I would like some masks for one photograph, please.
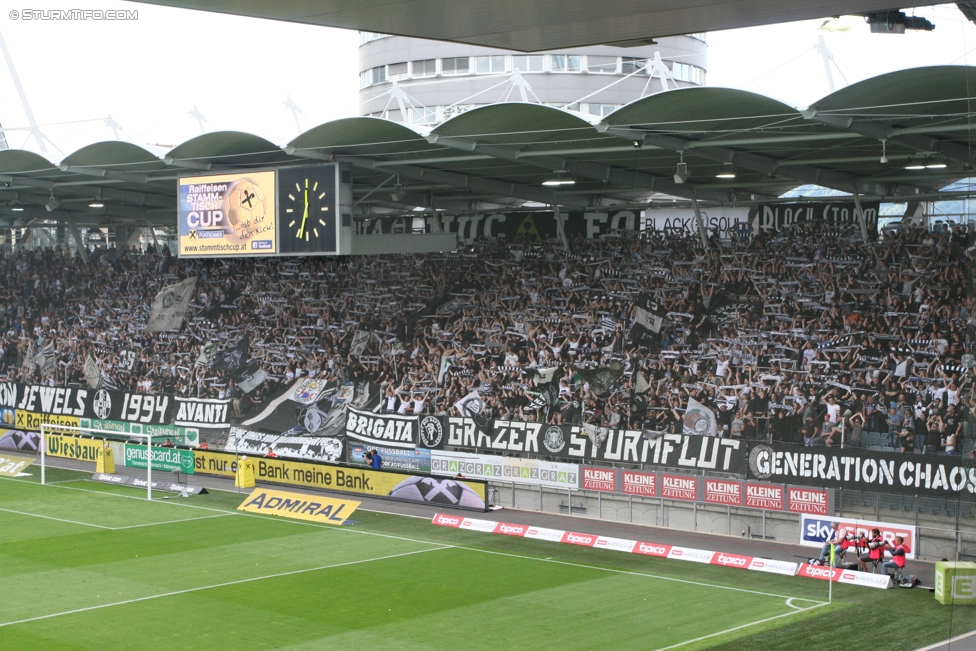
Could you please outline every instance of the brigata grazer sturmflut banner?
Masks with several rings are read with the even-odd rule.
[[[420,441],[423,446],[438,449],[446,447],[514,455],[539,455],[579,461],[620,462],[680,468],[711,470],[745,475],[747,462],[746,445],[742,440],[696,435],[668,434],[650,437],[640,430],[621,430],[603,429],[601,433],[605,438],[599,446],[577,425],[554,425],[497,420],[480,425],[475,419],[464,417],[445,417],[436,422],[427,416],[420,425]]]
[[[976,492],[976,465],[971,461],[955,457],[876,452],[849,448],[810,448],[779,444],[760,444],[752,447],[749,456],[748,471],[751,478],[787,483],[800,483],[810,486],[841,488],[878,492],[893,492],[922,496],[971,498]]]
[[[12,383],[0,383],[0,408],[10,408],[21,412],[51,416],[119,421],[147,424],[170,424],[174,416],[175,398],[165,395],[139,394],[101,389],[95,390],[83,388],[57,387]]]

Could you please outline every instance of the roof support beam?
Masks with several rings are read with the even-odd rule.
[[[897,129],[893,129],[886,123],[856,120],[853,116],[828,114],[821,114],[814,110],[803,111],[804,118],[825,124],[837,129],[849,131],[870,138],[889,141],[920,152],[931,152],[935,154],[944,156],[951,160],[967,165],[971,165],[971,154],[968,147],[958,143],[916,133],[899,133]]]
[[[586,200],[574,197],[563,197],[554,192],[542,188],[450,172],[411,166],[377,166],[378,161],[361,157],[337,157],[341,161],[350,163],[357,167],[373,170],[394,170],[406,177],[428,182],[438,183],[472,191],[481,195],[509,197],[551,205],[561,205],[586,206]]]
[[[629,140],[636,140],[675,152],[689,153],[693,152],[697,156],[722,163],[731,163],[740,167],[803,182],[824,186],[851,193],[858,192],[862,194],[891,194],[890,189],[880,184],[871,182],[862,182],[847,174],[805,165],[791,165],[781,170],[777,159],[763,155],[739,151],[726,147],[697,145],[692,148],[688,146],[694,141],[666,134],[652,133],[634,129],[607,127],[605,131]]]
[[[106,179],[113,179],[142,185],[146,185],[150,179],[147,175],[113,171],[95,167],[87,167],[67,165],[62,164],[58,166],[61,171],[68,172],[74,174]]]
[[[515,148],[484,144],[462,139],[440,137],[433,135],[427,137],[428,141],[458,150],[483,153],[498,159],[516,162],[553,171],[565,171],[575,176],[600,181],[606,184],[626,188],[633,188],[689,197],[693,194],[691,186],[683,187],[669,178],[658,177],[641,172],[612,167],[606,164],[561,157],[524,156]],[[726,192],[717,193],[706,188],[698,188],[701,195],[706,198],[726,201],[728,197]]]

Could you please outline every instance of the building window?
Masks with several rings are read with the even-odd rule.
[[[641,71],[645,74],[647,73],[648,60],[642,58],[626,57],[622,57],[621,73],[626,75]]]
[[[505,72],[505,55],[496,55],[494,56],[485,56],[475,57],[476,72],[480,74],[487,73],[496,73]]]
[[[551,55],[551,70],[554,72],[580,72],[581,68],[580,61],[581,57],[578,55]]]
[[[469,73],[469,57],[458,57],[454,58],[443,58],[441,67],[443,75],[460,75]]]
[[[386,70],[386,66],[378,66],[361,73],[361,87],[364,88],[387,81]]]
[[[360,32],[360,37],[361,45],[376,40],[389,37],[389,34],[376,33],[370,32]]]
[[[588,114],[600,117],[605,117],[617,109],[617,105],[613,104],[590,103],[584,105],[586,110],[584,111]]]
[[[388,65],[388,77],[390,81],[406,79],[408,78],[408,65],[405,61],[401,63],[393,64]]]
[[[513,70],[517,69],[521,72],[543,72],[544,57],[541,55],[515,55],[513,58]]]
[[[411,63],[411,76],[415,78],[430,77],[434,76],[436,73],[436,59],[429,59],[427,60],[416,60]]]
[[[436,122],[437,112],[437,107],[422,107],[418,108],[407,108],[409,121],[414,124],[430,125]]]
[[[613,74],[617,72],[617,56],[588,55],[587,60],[587,72],[601,74]]]
[[[693,83],[699,85],[704,85],[704,70],[696,66],[677,62],[672,62],[672,72],[673,78],[677,81],[681,81]]]

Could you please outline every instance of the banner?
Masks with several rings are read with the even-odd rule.
[[[492,239],[503,236],[510,241],[526,239],[533,242],[557,238],[563,233],[569,238],[596,239],[619,231],[636,232],[641,228],[640,211],[622,210],[612,210],[604,212],[560,212],[562,224],[558,221],[553,211],[495,213],[484,215],[439,215],[443,232],[456,233],[462,241],[471,242],[479,238]],[[372,218],[356,222],[356,234],[362,235],[381,234],[394,234],[412,232],[413,223],[403,218]],[[425,232],[432,232],[429,218],[425,223]]]
[[[878,452],[857,448],[808,448],[783,444],[761,444],[753,446],[749,456],[748,470],[750,478],[770,479],[784,483],[798,481],[807,485],[869,491],[890,492],[931,497],[971,497],[976,491],[976,468],[971,460],[955,457]]]
[[[697,238],[699,234],[694,208],[667,208],[665,209],[649,209],[644,211],[646,229],[659,231],[674,235],[683,235]],[[743,225],[749,225],[749,208],[716,207],[710,209],[702,208],[700,212],[706,233],[710,235],[717,230],[720,238],[730,238]]]
[[[407,416],[396,414],[377,414],[358,410],[351,407],[347,409],[345,433],[347,437],[368,444],[399,448],[407,448],[412,449],[416,447],[419,417],[415,416]]]
[[[168,425],[143,424],[120,421],[80,418],[79,425],[82,429],[105,430],[117,433],[121,435],[128,434],[143,434],[151,436],[153,444],[164,444],[167,440],[175,445],[188,446],[196,446],[200,444],[199,429]],[[93,436],[98,436],[98,433],[92,433]]]
[[[344,437],[348,410],[352,408],[369,412],[376,408],[380,402],[379,385],[367,381],[350,382],[340,385],[336,382],[317,379],[301,378],[258,407],[258,414],[239,423],[249,429],[277,433],[287,433],[291,435],[306,435]]]
[[[831,201],[766,204],[761,204],[750,212],[750,219],[754,233],[774,231],[778,232],[787,227],[807,224],[813,222],[821,222],[829,224],[852,224],[857,223],[854,201],[845,198]],[[877,233],[880,202],[861,202],[868,233]]]
[[[96,462],[98,454],[102,446],[102,442],[95,439],[47,433],[46,438],[46,455],[85,461]]]
[[[451,479],[389,471],[354,468],[314,462],[302,462],[271,458],[249,457],[247,462],[253,462],[257,481],[382,497],[427,504],[437,504],[486,511],[487,482],[474,479]],[[232,454],[195,450],[194,455],[194,467],[197,473],[233,477],[237,469],[238,456]]]
[[[210,428],[222,428],[229,427],[230,423],[229,415],[230,399],[200,399],[175,397],[176,411],[174,421],[175,425]]]
[[[335,525],[342,525],[354,512],[359,506],[361,502],[329,498],[258,488],[253,491],[236,510]]]
[[[493,455],[482,455],[457,452],[431,451],[431,474],[490,480],[574,490],[579,488],[579,466],[575,464],[560,463],[534,459],[523,459]]]
[[[15,477],[19,475],[29,466],[34,462],[35,457],[25,457],[2,454],[0,457],[0,476]]]
[[[84,366],[84,376],[88,385],[92,389],[98,389],[102,384],[102,377],[101,372],[92,356],[88,354]]]
[[[242,173],[228,173],[180,178],[178,183],[179,205],[178,251],[180,257],[222,257],[248,255],[273,255],[277,253],[276,224],[276,188],[274,171],[250,171]]]
[[[365,444],[349,441],[347,445],[347,461],[351,464],[364,466],[368,465],[365,456],[366,450],[373,450],[379,453],[383,461],[382,468],[387,469],[393,469],[427,473],[431,473],[431,450],[420,448],[409,449],[393,448],[378,446],[369,446]]]
[[[315,461],[336,462],[343,460],[343,444],[341,438],[315,436],[266,434],[231,426],[224,451],[252,455],[265,455],[269,449],[279,456]]]
[[[42,425],[59,425],[73,427],[79,426],[79,418],[71,416],[64,416],[33,412],[20,410],[16,410],[15,417],[16,422],[15,426],[19,429],[35,431],[40,431]]]
[[[40,453],[40,437],[38,433],[20,430],[16,430],[0,429],[0,449],[5,450],[21,450],[32,453]]]
[[[191,450],[163,447],[152,447],[152,469],[167,472],[181,472],[187,474],[194,474],[194,456]],[[147,469],[147,449],[145,445],[125,444],[124,449],[124,455],[123,466]]]
[[[440,446],[476,451],[491,451],[513,455],[534,455],[551,456],[578,461],[601,461],[702,469],[745,475],[747,468],[746,444],[738,439],[679,434],[668,434],[649,436],[638,430],[605,430],[606,439],[599,447],[576,425],[552,425],[499,420],[489,421],[486,429],[481,429],[473,418],[447,417],[442,422],[442,430],[447,433],[441,438]]]
[[[138,394],[102,389],[97,390],[10,383],[0,383],[0,416],[13,409],[38,415],[57,417],[62,425],[78,425],[77,418],[119,421],[146,424],[162,424],[170,422],[173,398],[163,395]],[[28,429],[36,429],[43,420],[39,416],[28,418],[25,414],[20,421],[36,423]]]
[[[831,523],[838,522],[854,539],[862,535],[870,539],[872,529],[878,528],[884,541],[893,544],[894,536],[901,536],[911,551],[906,552],[906,558],[916,558],[916,527],[912,525],[853,519],[839,517],[825,518],[814,515],[804,514],[800,516],[800,545],[820,548],[832,535]]]
[[[176,284],[164,287],[156,296],[151,307],[150,315],[147,321],[147,332],[156,333],[168,330],[176,330],[181,328],[195,289],[197,277],[190,277]]]

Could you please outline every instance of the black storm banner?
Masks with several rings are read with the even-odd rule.
[[[430,432],[429,439],[438,441],[434,448],[450,448],[521,455],[551,456],[562,460],[619,462],[678,468],[703,469],[745,475],[747,466],[746,447],[742,440],[693,435],[669,434],[651,437],[638,430],[605,430],[605,438],[599,446],[576,425],[554,425],[498,420],[490,421],[489,427],[482,429],[472,418],[448,417],[443,419],[440,430],[431,423],[421,429]],[[421,432],[421,444],[428,440],[428,436]]]
[[[759,444],[753,447],[749,455],[749,477],[785,483],[801,483],[809,486],[828,487],[881,492],[893,492],[930,497],[962,497],[971,498],[976,491],[976,466],[957,457],[875,452],[868,452],[855,449],[807,448],[799,446]]]
[[[761,204],[749,214],[754,232],[780,231],[784,228],[814,222],[823,222],[829,224],[852,224],[857,222],[855,206],[853,201],[800,202],[793,204]],[[877,228],[880,202],[861,202],[868,233],[877,233]]]
[[[55,387],[10,383],[0,383],[0,406],[21,411],[52,416],[61,416],[132,422],[146,424],[167,424],[172,422],[175,398],[165,395],[138,394],[102,389],[94,390],[85,388]]]

